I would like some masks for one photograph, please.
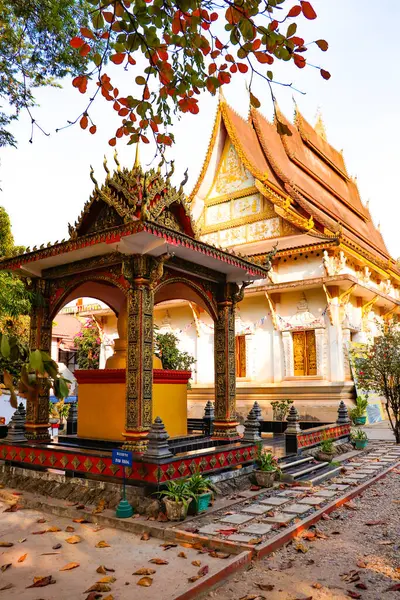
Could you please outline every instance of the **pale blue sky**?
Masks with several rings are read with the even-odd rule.
[[[290,119],[293,114],[293,95],[305,117],[313,123],[319,107],[322,112],[329,142],[343,151],[349,173],[357,177],[363,202],[370,200],[370,207],[375,223],[379,223],[389,250],[395,258],[400,256],[399,209],[400,195],[397,178],[400,161],[399,151],[400,131],[399,97],[400,93],[397,42],[400,19],[400,3],[396,0],[380,0],[379,5],[371,0],[314,0],[313,4],[318,14],[318,20],[311,22],[303,21],[298,31],[308,40],[326,38],[331,46],[327,54],[317,51],[310,53],[310,60],[323,66],[332,73],[332,78],[326,83],[314,69],[299,69],[285,65],[274,70],[285,81],[292,81],[295,86],[306,92],[304,96],[278,86],[274,90],[281,108]],[[63,90],[41,90],[38,97],[41,107],[35,110],[35,117],[52,135],[48,138],[36,131],[33,144],[29,144],[30,128],[29,120],[25,114],[13,128],[18,141],[18,150],[7,148],[1,151],[0,178],[1,182],[0,205],[5,206],[11,216],[14,234],[18,244],[32,245],[67,237],[67,223],[76,219],[93,188],[89,176],[91,163],[100,182],[105,178],[102,166],[104,153],[112,160],[113,149],[107,144],[115,129],[115,120],[111,107],[100,99],[94,110],[99,132],[94,136],[75,127],[56,134],[55,129],[82,111],[84,98],[65,81]],[[198,116],[185,115],[175,127],[176,144],[171,153],[176,163],[176,183],[180,181],[187,166],[191,177],[185,189],[189,192],[200,170],[208,143],[217,103],[217,99],[205,96],[201,101],[201,110]],[[225,95],[229,103],[241,114],[247,116],[248,102],[244,78],[226,87]],[[256,95],[263,101],[262,110],[270,118],[272,110],[268,89],[260,81],[255,88]],[[121,142],[117,145],[121,164],[130,165],[134,159],[134,148]],[[116,70],[121,93],[128,93],[132,75]],[[152,158],[154,149],[142,147],[142,163],[146,165]]]

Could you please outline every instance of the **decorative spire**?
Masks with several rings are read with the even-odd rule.
[[[106,171],[107,177],[108,179],[110,172],[107,165],[107,159],[105,154],[104,156],[103,165],[105,171]]]
[[[326,130],[324,122],[322,117],[322,113],[320,108],[319,107],[317,112],[316,119],[316,123],[314,128],[316,132],[322,139],[326,141],[327,139]]]
[[[168,442],[169,436],[160,417],[156,417],[155,421],[151,426],[147,439],[148,439],[148,446],[142,458],[150,461],[173,457]]]
[[[242,440],[243,443],[256,443],[262,440],[259,433],[260,425],[256,415],[253,408],[252,408],[248,415],[246,420],[244,424],[244,432]]]
[[[292,405],[289,411],[289,413],[287,417],[287,423],[288,423],[287,427],[285,431],[285,434],[296,434],[300,432],[301,430],[299,423],[300,417],[298,412],[294,405]]]
[[[136,147],[136,152],[135,157],[134,168],[139,168],[141,167],[140,160],[139,146],[139,142],[137,142]]]
[[[256,400],[253,405],[252,409],[255,414],[258,421],[262,421],[262,411],[260,406]]]
[[[350,423],[350,419],[349,417],[347,408],[343,400],[339,403],[338,414],[337,424],[346,424]]]
[[[113,157],[114,157],[114,160],[117,166],[117,170],[120,171],[121,171],[120,162],[119,164],[117,149],[115,149]]]

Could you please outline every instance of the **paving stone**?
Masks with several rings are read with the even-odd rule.
[[[281,523],[286,524],[290,522],[294,517],[293,515],[280,513],[273,516],[263,518],[263,523]]]
[[[304,506],[304,505],[297,503],[295,503],[283,508],[282,509],[283,512],[292,514],[297,515],[303,514],[309,510],[310,510],[310,506],[309,505]]]
[[[387,458],[381,458],[383,459],[379,459],[380,464],[381,463],[388,464],[394,462],[393,459]]]
[[[362,470],[365,471],[375,471],[381,469],[380,465],[372,464],[370,465],[366,465],[362,467]]]
[[[332,484],[327,487],[328,490],[344,491],[350,486],[343,484]]]
[[[280,497],[282,496],[285,497],[285,496],[292,497],[297,497],[301,495],[303,495],[304,492],[300,491],[290,490],[286,490],[277,495]],[[309,492],[309,487],[308,490]]]
[[[259,536],[260,535],[264,535],[270,531],[272,527],[271,525],[259,523],[254,523],[254,524],[247,526],[241,530],[241,533],[250,534]]]
[[[326,502],[326,498],[319,496],[312,496],[298,500],[299,505],[300,504],[305,504],[309,505],[314,506],[321,504],[322,502]]]
[[[326,498],[330,498],[336,495],[336,493],[335,491],[323,490],[324,491],[319,491],[318,494],[321,497]]]
[[[217,535],[217,532],[222,528],[220,524],[218,523],[214,523],[203,526],[199,529],[199,533],[201,534],[210,535]]]
[[[347,486],[352,484],[357,483],[358,480],[354,479],[355,478],[347,477],[349,478],[344,478],[340,480],[340,485],[348,484],[347,485]]]
[[[229,515],[218,522],[220,523],[241,524],[245,523],[253,519],[255,517],[244,514],[234,513],[236,514]]]
[[[243,511],[246,512],[256,515],[262,515],[269,511],[271,507],[266,505],[261,505],[256,504],[244,507],[243,506]]]
[[[362,468],[364,469],[357,470],[351,473],[350,476],[350,477],[354,477],[360,475],[368,476],[372,476],[375,472],[375,469],[371,470],[370,470],[366,468]]]
[[[261,505],[262,504],[267,504],[271,506],[280,506],[288,502],[289,502],[289,498],[271,497],[260,500]]]
[[[359,462],[352,462],[343,466],[347,467],[346,468],[362,466],[363,463]]]
[[[230,541],[237,542],[241,542],[246,543],[253,539],[254,539],[254,535],[243,535],[239,533],[228,536],[227,539]]]

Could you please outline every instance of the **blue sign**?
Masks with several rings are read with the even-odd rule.
[[[125,451],[117,449],[113,449],[112,452],[112,464],[121,466],[126,467],[132,467],[132,452],[128,451]]]

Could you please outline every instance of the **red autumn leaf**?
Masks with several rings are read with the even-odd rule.
[[[97,129],[96,125],[92,125],[89,129],[89,131],[91,134],[95,134]]]
[[[90,52],[91,48],[89,44],[86,43],[81,47],[80,52],[79,50],[81,56],[84,57]]]
[[[120,64],[124,61],[126,54],[124,53],[117,53],[117,54],[110,56],[110,60],[115,64]]]
[[[199,569],[198,574],[201,578],[202,577],[209,573],[209,569],[208,565],[204,565],[203,567]]]
[[[274,20],[269,24],[268,29],[271,31],[273,31],[277,29],[279,25],[279,22],[276,20]],[[299,8],[300,10],[300,7],[296,7]],[[288,16],[290,16],[289,14]],[[301,13],[301,10],[300,11]]]
[[[221,50],[225,47],[223,45],[217,37],[215,44],[217,49]]]
[[[355,587],[359,589],[366,590],[368,589],[366,585],[363,583],[357,583],[356,582]]]
[[[326,80],[329,80],[331,76],[331,74],[327,71],[323,69],[320,69],[320,73],[322,77]]]
[[[86,129],[88,125],[88,117],[85,115],[83,115],[80,121],[80,126],[82,129]]]
[[[240,73],[246,73],[248,70],[248,65],[247,65],[243,63],[238,63],[237,65]]]
[[[27,589],[31,588],[44,587],[51,584],[55,584],[56,582],[52,577],[50,574],[49,576],[43,577],[36,579],[32,585],[28,586],[27,585]]]
[[[237,65],[236,64],[232,64],[234,65],[231,65],[230,69],[229,69],[231,73],[236,73],[238,69]]]
[[[299,16],[302,11],[301,7],[297,5],[298,6],[293,6],[289,11],[287,17],[295,17]]]
[[[318,40],[315,41],[315,42],[320,49],[325,52],[326,51],[327,51],[329,46],[327,41],[322,39]]]
[[[297,46],[303,46],[304,44],[304,39],[296,36],[294,36],[290,38],[293,43]]]
[[[217,20],[218,18],[218,13],[214,12],[212,13],[211,13],[210,17],[210,21],[213,22]]]
[[[83,46],[85,43],[83,39],[77,36],[70,40],[70,46],[76,49],[77,49]]]
[[[140,137],[143,142],[144,143],[148,144],[149,143],[149,139],[146,136],[142,135]]]
[[[254,52],[254,54],[258,62],[259,62],[262,64],[272,64],[274,61],[273,57],[268,54],[266,54],[262,52]]]
[[[81,34],[85,37],[89,38],[90,39],[95,39],[93,32],[89,29],[85,27],[81,27],[80,30]]]
[[[111,12],[103,12],[103,16],[106,22],[108,23],[112,23],[114,19],[114,14]]]
[[[358,593],[350,590],[347,590],[347,593],[348,597],[358,600],[362,598],[361,594]]]
[[[293,54],[293,58],[295,65],[299,68],[304,68],[306,65],[306,61],[304,57],[300,55],[296,54]]]
[[[113,139],[110,139],[108,143],[109,143],[110,146],[115,146],[116,144],[116,138],[111,138]]]
[[[384,591],[400,591],[400,583],[399,583],[397,584],[396,584],[392,586],[391,586]]]
[[[303,14],[307,19],[312,20],[317,18],[317,15],[309,1],[301,0],[301,7]]]

